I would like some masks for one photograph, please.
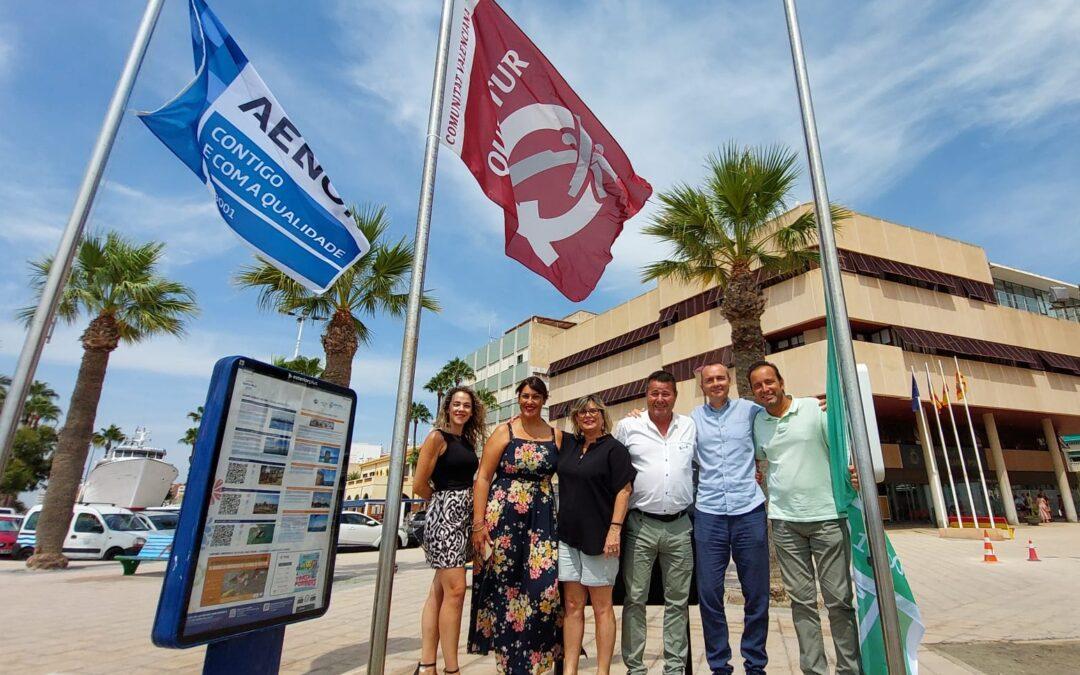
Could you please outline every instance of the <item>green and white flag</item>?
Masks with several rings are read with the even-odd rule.
[[[852,575],[855,585],[862,668],[869,675],[888,674],[878,600],[866,531],[865,517],[860,496],[851,485],[848,472],[849,458],[849,430],[835,349],[831,319],[828,323],[828,348],[826,394],[829,403],[827,407],[828,433],[833,492],[838,509],[846,513],[851,536],[852,554]],[[915,675],[918,669],[917,656],[918,647],[924,633],[924,628],[919,610],[899,559],[886,534],[886,546],[893,581],[908,672]]]

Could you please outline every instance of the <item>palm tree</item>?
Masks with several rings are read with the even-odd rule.
[[[453,386],[460,386],[463,381],[475,378],[475,373],[472,367],[468,365],[465,361],[459,358],[454,358],[444,366],[443,371],[447,373],[449,379],[453,382]]]
[[[41,422],[58,422],[62,410],[56,405],[55,400],[59,395],[45,383],[35,380],[29,387],[21,419],[21,424],[33,428],[37,428]]]
[[[731,144],[708,158],[706,184],[700,188],[683,184],[659,195],[661,210],[643,231],[666,242],[672,248],[672,258],[651,263],[642,270],[643,281],[671,278],[687,283],[718,287],[722,294],[720,311],[731,327],[735,374],[744,374],[749,365],[765,356],[765,343],[760,322],[765,305],[762,282],[767,276],[803,270],[819,260],[816,248],[816,218],[811,208],[790,219],[780,219],[787,209],[787,200],[799,176],[796,154],[781,146],[744,148]],[[834,223],[850,216],[842,207],[830,206]]]
[[[446,391],[453,387],[453,381],[444,368],[430,379],[424,386],[425,391],[436,394],[437,398],[437,403],[436,410],[441,410],[441,403],[443,395]]]
[[[761,281],[768,276],[804,270],[819,259],[815,248],[817,225],[813,208],[789,218],[780,218],[787,210],[787,200],[799,176],[796,154],[781,146],[742,148],[733,143],[708,158],[706,184],[699,188],[683,184],[659,195],[662,208],[643,232],[659,238],[671,247],[673,257],[646,265],[641,276],[646,281],[667,278],[708,287],[717,286],[722,294],[720,311],[731,327],[734,368],[732,378],[746,374],[749,366],[765,357],[765,342],[760,322],[766,303]],[[778,570],[774,547],[770,544],[770,590],[773,597],[781,601],[786,595]],[[834,224],[849,216],[848,210],[830,205]]]
[[[196,410],[188,412],[186,417],[193,422],[194,426],[187,429],[183,437],[177,441],[180,443],[188,445],[193,447],[196,440],[204,410],[204,406],[198,406]]]
[[[350,384],[353,359],[359,345],[369,343],[373,335],[362,319],[383,313],[393,317],[403,317],[407,306],[408,294],[408,277],[413,261],[413,245],[403,238],[392,244],[382,241],[390,225],[383,206],[351,210],[356,226],[371,244],[371,250],[341,275],[326,293],[317,295],[262,259],[255,264],[243,267],[233,279],[240,287],[258,289],[258,303],[261,308],[285,313],[292,312],[308,317],[328,316],[322,336],[326,365],[321,378],[347,388]],[[424,293],[421,306],[432,311],[439,311],[439,305],[431,295]]]
[[[94,448],[104,448],[106,455],[113,445],[124,442],[127,438],[121,428],[114,423],[93,433],[91,439],[91,443]],[[89,472],[93,459],[94,452],[92,450],[86,466],[86,472],[84,475],[84,483]]]
[[[484,388],[480,388],[475,390],[477,398],[484,407],[487,412],[495,411],[500,407],[494,392]]]
[[[93,426],[110,356],[121,342],[136,343],[160,334],[183,335],[185,320],[198,313],[193,292],[185,285],[159,276],[156,272],[165,246],[158,242],[135,244],[114,231],[104,236],[89,235],[80,244],[70,277],[57,308],[57,317],[70,323],[85,313],[91,319],[81,338],[84,352],[69,406],[65,425],[54,453],[44,502],[38,524],[36,553],[26,562],[29,567],[44,568],[66,567],[67,559],[61,552],[72,514],[79,482],[93,433]],[[32,285],[37,296],[41,296],[53,259],[46,258],[32,263]],[[19,317],[28,322],[36,309],[29,307],[19,311]]]
[[[305,375],[315,378],[321,378],[323,371],[321,360],[317,357],[305,357],[301,355],[291,359],[287,359],[283,357],[273,357],[272,361],[273,365]]]
[[[432,413],[424,403],[412,402],[410,410],[410,420],[413,424],[413,448],[417,447],[417,431],[419,423],[430,424],[432,421]]]

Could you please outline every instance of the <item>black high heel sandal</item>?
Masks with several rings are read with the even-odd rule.
[[[435,663],[430,663],[426,664],[422,663],[418,663],[418,665],[415,670],[413,675],[420,675],[421,669],[432,668],[436,667],[438,665]]]

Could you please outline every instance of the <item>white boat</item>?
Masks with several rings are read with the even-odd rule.
[[[176,467],[164,461],[166,450],[150,446],[150,434],[143,426],[135,430],[133,438],[110,449],[102,459],[95,463],[83,485],[79,501],[85,503],[103,503],[128,508],[161,507],[179,473]]]

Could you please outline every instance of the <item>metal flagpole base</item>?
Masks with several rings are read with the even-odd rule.
[[[209,644],[206,651],[203,670],[203,675],[276,675],[279,671],[285,630],[285,626],[277,626]]]

